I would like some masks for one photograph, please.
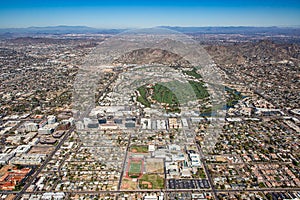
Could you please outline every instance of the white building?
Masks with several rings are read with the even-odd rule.
[[[184,161],[185,159],[185,157],[183,153],[178,153],[180,154],[172,154],[172,160],[175,161]]]
[[[148,151],[150,152],[154,152],[155,150],[155,145],[148,145]]]
[[[27,133],[24,137],[23,135],[24,139],[23,142],[27,144],[28,142],[29,144],[29,141],[33,139],[37,134],[37,132],[31,132]]]
[[[48,193],[44,193],[41,198],[41,200],[60,200],[65,199],[65,193],[61,192],[54,193],[52,192],[46,192]]]
[[[69,121],[71,125],[74,125],[75,121],[76,120],[72,117],[67,120]]]
[[[181,121],[182,123],[182,127],[187,128],[188,128],[188,122],[186,118],[182,118]]]
[[[107,123],[109,124],[101,124],[100,127],[101,130],[114,130],[118,129],[118,126],[117,125],[112,123]]]
[[[52,115],[49,115],[47,118],[48,125],[49,124],[54,124],[56,121],[56,116]]]
[[[3,165],[7,164],[10,159],[14,157],[15,154],[13,153],[8,154],[4,153],[3,153],[1,154],[0,155],[0,164]]]
[[[43,127],[39,128],[38,131],[39,134],[52,134],[59,124],[60,123],[54,123],[52,124],[48,124]]]
[[[180,151],[181,149],[179,145],[175,144],[171,144],[168,146],[170,151]]]
[[[201,117],[191,117],[192,124],[193,123],[199,123],[205,120],[205,118]]]
[[[156,125],[158,130],[163,130],[167,129],[166,121],[164,120],[156,120]]]
[[[15,150],[14,148],[13,152],[16,153],[16,155],[20,155],[26,153],[30,150],[31,146],[32,145],[19,145]]]
[[[24,124],[25,130],[27,132],[36,132],[38,129],[38,124],[37,123],[29,122]]]
[[[77,121],[75,124],[77,129],[80,130],[84,129],[84,123],[81,121]]]
[[[179,171],[178,164],[175,162],[168,162],[164,163],[166,164],[166,170],[171,177],[171,178],[174,177],[179,176]]]
[[[52,130],[46,127],[47,128],[43,127],[38,129],[38,133],[41,134],[45,135],[53,133],[52,132]]]
[[[181,172],[181,177],[184,178],[190,178],[191,177],[191,173],[190,168],[183,168]]]
[[[43,161],[46,156],[45,154],[25,154],[21,155],[22,156],[12,158],[9,163],[11,164],[28,165],[40,165]]]
[[[143,118],[141,120],[142,129],[146,129],[150,130],[151,128],[151,119]]]
[[[198,154],[191,153],[190,155],[189,153],[189,156],[191,160],[191,166],[194,167],[200,167],[201,165],[200,159],[200,155]]]
[[[37,145],[39,142],[39,138],[35,138],[30,142],[27,144],[31,145]]]
[[[158,200],[158,197],[154,195],[148,195],[144,197],[144,200]]]

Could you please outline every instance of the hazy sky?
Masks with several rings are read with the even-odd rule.
[[[44,26],[67,25],[81,25],[102,28],[137,28],[158,26],[162,25],[179,26],[280,26],[300,25],[300,0],[285,0],[281,1],[277,0],[255,0],[251,1],[243,0],[235,0],[231,1],[225,0],[197,0],[193,1],[189,0],[169,0],[165,1],[153,0],[145,1],[139,0],[115,1],[68,0],[1,0],[0,5],[0,28],[15,27]]]

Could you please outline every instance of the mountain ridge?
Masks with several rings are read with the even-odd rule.
[[[291,30],[300,30],[300,26],[298,27],[290,27],[268,26],[262,27],[254,26],[156,26],[159,28],[165,28],[167,29],[176,30],[180,32],[212,32],[245,31],[263,31],[270,30],[268,31],[280,30],[284,31]],[[124,30],[128,30],[132,28],[98,28],[86,26],[78,25],[71,26],[67,25],[58,25],[56,26],[33,26],[21,28],[0,28],[0,32],[12,32],[16,31],[18,32],[34,30],[38,31],[42,30],[46,30],[50,31],[55,30],[59,30],[86,31],[109,31]]]

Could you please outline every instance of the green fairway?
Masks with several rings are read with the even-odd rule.
[[[154,99],[161,103],[166,103],[170,105],[177,104],[179,103],[174,93],[168,88],[160,84],[155,84],[153,89],[154,89],[153,95],[153,99]]]
[[[150,107],[152,103],[157,102],[164,105],[167,112],[180,112],[180,103],[186,103],[191,100],[202,99],[209,97],[209,94],[203,82],[193,81],[188,81],[188,83],[184,83],[177,81],[170,81],[172,82],[161,83],[157,83],[151,87],[146,87],[146,85],[139,87],[138,90],[140,94],[137,98],[137,101],[147,107]],[[152,90],[152,93],[149,91]]]
[[[137,101],[138,101],[146,107],[150,107],[151,103],[148,101],[147,96],[147,90],[145,86],[141,86],[143,87],[139,87],[138,90],[140,94],[141,95],[137,97]]]
[[[209,97],[209,94],[207,90],[206,91],[206,87],[204,87],[204,83],[200,82],[193,81],[189,81],[189,83],[192,87],[195,93],[197,98],[200,99],[206,98]]]
[[[192,68],[194,69],[190,71],[183,71],[184,74],[191,76],[197,79],[199,79],[203,77],[195,71],[197,71],[196,68]]]

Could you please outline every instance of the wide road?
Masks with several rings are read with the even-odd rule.
[[[217,200],[218,199],[217,196],[216,191],[214,187],[213,181],[210,174],[209,175],[209,171],[207,167],[203,152],[202,152],[201,148],[198,143],[195,142],[196,145],[198,149],[200,155],[201,161],[203,165],[203,168],[208,179],[210,185],[212,189],[212,191],[214,198],[215,199]]]
[[[128,150],[129,152],[131,137],[131,133],[128,140],[128,143],[124,157],[124,158],[123,162],[120,176],[118,184],[118,190],[120,190],[123,176],[124,175],[125,167],[127,158]]]
[[[59,191],[68,194],[103,194],[110,193],[108,194],[115,193],[113,194],[124,193],[137,193],[141,192],[145,193],[154,192],[162,192],[166,193],[183,192],[210,192],[211,194],[212,190],[210,189],[152,189],[154,190],[148,189],[150,190],[125,190],[105,191]],[[227,193],[248,192],[296,192],[300,192],[300,188],[251,188],[250,188],[242,190],[243,189],[223,189],[225,190],[218,189],[214,191],[217,193]],[[24,192],[24,194],[42,194],[46,192],[47,191],[35,191],[31,192]],[[20,192],[16,191],[1,191],[1,194],[17,194]]]

